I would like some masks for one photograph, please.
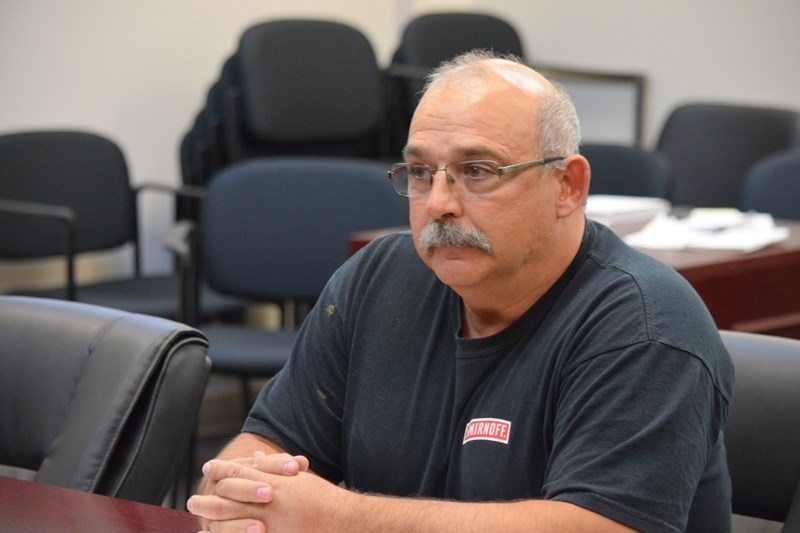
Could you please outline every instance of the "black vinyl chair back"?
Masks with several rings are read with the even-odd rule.
[[[262,301],[281,302],[288,299],[313,302],[321,292],[328,279],[349,256],[348,238],[352,232],[407,224],[407,201],[395,193],[387,174],[387,166],[381,163],[361,160],[332,158],[275,158],[251,160],[225,168],[214,177],[207,190],[200,225],[203,270],[210,285],[220,292]]]
[[[588,143],[582,145],[581,152],[589,161],[591,171],[590,194],[621,195],[632,196],[667,198],[667,167],[664,159],[659,153],[635,147],[621,145]]]
[[[224,138],[228,163],[251,157],[268,156],[309,155],[378,158],[384,155],[385,145],[383,131],[387,117],[386,82],[385,75],[379,66],[372,46],[364,34],[352,26],[336,22],[317,20],[276,20],[254,25],[244,32],[233,60],[231,76],[235,88],[225,91]]]
[[[743,180],[747,169],[758,160],[770,154],[790,147],[797,143],[800,115],[796,111],[737,105],[715,104],[687,104],[678,107],[671,112],[662,129],[656,149],[666,157],[669,167],[670,201],[678,206],[713,207],[738,207]]]
[[[175,481],[178,469],[187,452],[206,385],[210,365],[206,340],[198,331],[173,321],[75,302],[26,297],[0,296],[0,471],[3,475],[160,505]]]
[[[397,131],[395,145],[400,148],[405,144],[409,123],[420,98],[425,76],[443,61],[474,49],[492,50],[498,53],[525,57],[522,42],[516,29],[507,21],[497,16],[485,13],[443,12],[417,16],[408,22],[403,31],[400,42],[394,53],[391,61],[393,113],[399,115],[395,120]]]
[[[789,219],[800,219],[800,147],[771,155],[759,161],[750,169],[745,177],[742,194],[742,210],[747,211],[751,210],[771,214],[774,218]]]
[[[786,533],[800,531],[800,426],[797,422],[800,404],[800,340],[748,333],[721,331],[722,338],[733,359],[736,377],[733,400],[724,432],[733,491],[732,508],[734,513],[763,519],[785,522],[782,531]]]

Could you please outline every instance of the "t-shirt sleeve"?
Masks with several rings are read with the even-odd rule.
[[[572,502],[643,530],[656,531],[678,531],[674,525],[686,520],[696,490],[713,450],[721,437],[720,426],[727,410],[727,402],[715,387],[708,370],[699,359],[688,353],[651,341],[645,341],[615,351],[594,356],[567,370],[561,384],[562,388],[554,427],[552,449],[544,490],[546,498]]]
[[[340,290],[347,277],[340,272],[331,279],[301,328],[290,359],[285,366],[261,391],[241,431],[259,434],[275,441],[290,453],[308,456],[313,471],[335,483],[341,481],[341,426],[346,387],[347,353],[342,325],[347,311],[347,299]]]

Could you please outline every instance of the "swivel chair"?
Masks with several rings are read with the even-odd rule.
[[[169,320],[71,301],[0,295],[0,475],[24,479],[153,504],[161,504],[174,484],[179,467],[184,460],[204,393],[210,365],[205,338],[196,330]]]

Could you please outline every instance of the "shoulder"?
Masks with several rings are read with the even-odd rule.
[[[729,382],[732,365],[728,354],[721,340],[717,326],[697,292],[675,269],[629,246],[606,227],[595,227],[595,236],[587,256],[586,280],[595,288],[589,291],[595,299],[592,306],[598,328],[595,333],[602,332],[613,339],[615,334],[619,340],[611,340],[611,344],[624,345],[626,337],[620,333],[629,334],[628,342],[642,342],[654,353],[664,354],[682,352],[697,360],[706,368],[715,383],[722,384]]]
[[[586,255],[584,274],[590,280],[598,296],[605,298],[614,298],[618,305],[627,305],[629,311],[638,311],[646,323],[648,336],[651,340],[680,342],[680,338],[692,338],[691,325],[681,324],[685,320],[693,320],[699,335],[710,330],[716,331],[716,327],[704,303],[691,285],[673,268],[644,253],[629,246],[606,227],[594,223],[594,235]]]
[[[334,288],[338,291],[343,290],[353,296],[369,294],[375,297],[386,291],[411,290],[421,285],[429,285],[437,281],[435,274],[422,262],[414,246],[410,232],[402,231],[377,238],[350,257],[334,275],[329,283],[330,288]]]

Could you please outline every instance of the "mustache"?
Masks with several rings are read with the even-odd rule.
[[[436,247],[450,246],[461,247],[473,247],[478,249],[488,255],[492,254],[492,248],[488,238],[480,229],[472,227],[464,227],[452,221],[442,221],[434,220],[425,226],[420,234],[420,246],[429,254]]]

